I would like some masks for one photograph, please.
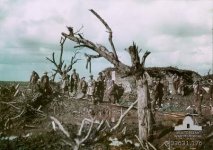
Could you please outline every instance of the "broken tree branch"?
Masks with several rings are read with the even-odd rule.
[[[146,51],[142,58],[141,62],[141,66],[144,67],[145,62],[146,58],[151,52],[147,51]]]
[[[92,9],[89,10],[102,22],[108,31],[109,34],[109,38],[108,38],[114,54],[115,55],[115,59],[118,60],[118,58],[115,48],[114,44],[112,40],[113,35],[112,37],[112,31],[108,24],[104,21],[105,20],[101,18],[100,15],[99,15]]]
[[[54,117],[52,116],[50,116],[50,119],[56,123],[54,124],[57,124],[60,130],[69,138],[70,136],[69,132],[65,130],[61,123]]]
[[[95,119],[94,117],[92,121],[89,129],[86,136],[82,139],[76,139],[78,138],[75,139],[76,145],[74,146],[74,150],[78,150],[80,148],[81,144],[85,142],[89,137],[91,133],[93,127],[94,125]]]
[[[158,150],[154,147],[155,146],[148,141],[146,141],[150,147],[154,150]]]
[[[142,148],[142,149],[146,150],[146,149],[143,144],[142,142],[136,134],[135,136],[139,142]]]
[[[138,51],[138,47],[136,46],[134,42],[133,41],[133,45],[128,48],[128,52],[129,52],[131,58],[132,66],[136,69],[138,69],[140,64],[140,59]]]
[[[92,119],[84,118],[82,121],[81,126],[77,135],[80,136],[81,136],[82,131],[85,123],[86,121],[92,123],[93,122],[99,124],[101,124],[99,122],[95,121]]]
[[[126,115],[134,106],[138,101],[137,99],[135,102],[131,104],[127,110],[121,115],[118,121],[114,127],[113,128],[112,127],[110,131],[112,132],[113,131],[117,129],[120,125],[123,119]]]
[[[68,38],[69,39],[74,42],[79,43],[79,45],[86,45],[86,47],[88,47],[99,54],[114,65],[114,67],[115,65],[117,69],[118,67],[118,70],[126,74],[127,73],[131,72],[130,67],[122,63],[118,60],[115,59],[114,55],[112,56],[108,49],[105,47],[101,45],[97,45],[90,41],[86,39],[82,39],[75,36],[71,36],[63,32],[62,31],[62,36],[64,36]]]
[[[25,110],[24,108],[21,113],[18,115],[10,119],[13,120],[20,117],[24,112]]]
[[[63,38],[62,36],[60,42],[61,49],[59,61],[59,64],[58,64],[61,68],[63,64],[62,58],[63,56],[63,50],[64,52],[63,47],[66,40],[66,37]]]
[[[76,59],[77,54],[81,53],[79,51],[75,51],[73,56],[72,57],[70,61],[70,63],[66,70],[67,74],[70,70],[72,70],[73,65],[79,61],[80,60],[82,59]]]
[[[15,106],[9,102],[0,102],[0,103],[9,105],[10,106],[18,110],[19,110],[21,109]]]

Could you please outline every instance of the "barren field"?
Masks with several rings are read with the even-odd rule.
[[[27,83],[22,83],[19,88],[20,90],[16,97],[12,91],[8,91],[5,93],[0,95],[0,150],[39,150],[43,149],[46,150],[73,149],[72,147],[76,144],[75,139],[81,139],[87,136],[88,130],[90,130],[90,123],[87,122],[82,129],[81,135],[79,135],[79,130],[84,118],[90,119],[95,118],[96,122],[91,129],[91,133],[79,149],[88,150],[100,149],[119,150],[136,150],[143,149],[135,136],[138,132],[137,111],[136,106],[131,109],[117,129],[112,132],[108,132],[118,121],[120,115],[124,113],[134,100],[134,96],[129,99],[130,95],[124,95],[120,100],[119,105],[113,105],[106,101],[100,104],[94,105],[87,99],[79,99],[71,98],[66,95],[56,92],[52,95],[48,96],[43,96],[38,93],[32,93],[28,88]],[[158,149],[169,149],[168,143],[167,143],[174,131],[174,126],[181,123],[187,112],[186,109],[189,106],[193,107],[193,94],[185,96],[174,95],[171,100],[165,98],[163,102],[163,107],[157,110],[154,117],[154,132],[149,141]],[[206,97],[202,105],[203,116],[199,117],[195,115],[194,117],[199,125],[203,128],[202,132],[203,136],[201,145],[195,145],[197,149],[209,150],[213,149],[213,141],[212,137],[213,133],[213,119],[210,111],[209,102]],[[92,132],[99,127],[104,117],[106,121],[105,124],[98,132]],[[63,127],[64,130],[68,132],[69,136],[68,136],[61,130],[60,125],[51,118],[56,118]],[[2,82],[1,87],[9,87],[9,83]]]

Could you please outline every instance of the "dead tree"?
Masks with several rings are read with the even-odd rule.
[[[120,61],[117,55],[115,47],[112,38],[112,31],[111,29],[105,21],[100,17],[98,13],[91,9],[90,12],[97,17],[106,28],[109,34],[109,35],[108,39],[111,46],[112,51],[111,51],[104,46],[100,44],[96,44],[96,43],[84,38],[85,37],[80,37],[77,35],[65,34],[67,33],[62,32],[62,36],[66,39],[67,38],[72,41],[76,43],[78,46],[76,47],[83,47],[88,48],[92,50],[98,54],[96,55],[91,55],[87,54],[88,57],[93,58],[97,58],[102,57],[114,65],[115,69],[116,67],[120,73],[124,74],[124,76],[134,76],[136,80],[137,86],[137,93],[138,109],[139,131],[139,139],[142,140],[148,140],[152,132],[151,113],[149,94],[147,79],[146,78],[144,66],[146,58],[150,53],[151,52],[146,51],[141,60],[138,52],[138,48],[134,42],[133,45],[128,48],[128,51],[130,55],[132,63],[132,66],[125,65],[125,64]]]
[[[79,52],[80,51],[75,51],[73,56],[71,58],[70,62],[68,66],[65,64],[64,63],[63,56],[64,48],[64,44],[66,40],[66,37],[61,37],[60,44],[61,49],[60,50],[60,55],[58,63],[57,63],[55,59],[55,55],[54,51],[52,54],[52,58],[46,57],[46,59],[52,63],[55,67],[55,69],[51,69],[54,71],[53,77],[53,81],[55,80],[55,76],[58,74],[60,74],[62,76],[64,70],[67,73],[71,70],[74,64],[78,62],[77,61],[81,60],[80,59],[76,59],[76,57]],[[71,31],[70,27],[67,27],[71,33],[70,29]],[[73,36],[75,34],[70,34],[72,33],[68,34]]]

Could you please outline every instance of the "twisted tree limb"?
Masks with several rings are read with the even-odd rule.
[[[92,9],[89,10],[102,22],[108,31],[109,34],[109,38],[108,38],[112,49],[116,60],[118,60],[118,58],[115,48],[114,44],[112,40],[113,35],[112,37],[112,31],[108,24],[104,21],[105,20],[101,18],[99,14],[98,14]]]
[[[78,37],[74,36],[70,36],[67,34],[63,32],[62,31],[62,36],[66,37],[72,41],[75,42],[84,47],[88,47],[92,50],[96,52],[110,62],[115,66],[116,66],[116,68],[122,72],[127,73],[125,72],[130,72],[130,67],[122,63],[118,60],[115,59],[114,55],[112,56],[109,50],[104,46],[97,44],[97,45],[95,44],[91,41],[86,39],[82,39]]]
[[[80,60],[82,59],[76,59],[78,53],[79,55],[79,52],[77,51],[75,51],[73,56],[71,58],[70,63],[67,68],[65,63],[65,66],[64,63],[63,56],[64,48],[64,44],[67,38],[65,37],[61,37],[60,42],[60,47],[61,47],[60,51],[59,62],[57,63],[55,59],[55,53],[52,53],[52,58],[50,58],[46,57],[46,59],[52,63],[54,64],[52,65],[54,65],[56,69],[52,69],[55,73],[53,75],[53,80],[54,80],[57,73],[59,73],[62,77],[63,71],[67,71],[65,72],[67,73],[72,69],[73,65],[79,61]],[[69,34],[73,36],[75,35],[73,34]],[[64,66],[63,68],[63,64]]]

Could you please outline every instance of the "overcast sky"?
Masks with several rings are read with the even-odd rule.
[[[96,0],[17,0],[0,0],[0,80],[15,80],[24,81],[28,80],[33,69],[41,75],[45,71],[51,72],[52,66],[44,57],[50,57],[53,51],[58,57],[60,48],[59,42],[61,37],[61,32],[67,32],[66,25],[74,27],[76,31],[83,25],[82,31],[85,37],[96,43],[100,43],[109,47],[108,40],[108,35],[105,28],[93,14],[88,11],[88,9],[94,9],[106,20],[113,31],[113,39],[120,58],[126,64],[130,64],[130,58],[124,49],[129,47],[134,40],[143,51],[147,50],[151,51],[151,55],[147,59],[146,66],[174,66],[183,69],[188,69],[193,70],[203,75],[207,73],[212,67],[212,27],[213,5],[212,0],[115,0],[110,0],[106,1]],[[93,74],[95,75],[104,68],[111,65],[104,60],[101,59],[93,61]],[[83,59],[74,66],[80,74],[80,76],[86,76],[89,74],[85,67],[85,62],[82,50],[82,54],[78,55]],[[73,54],[73,50],[74,43],[67,39],[65,47],[65,61],[68,63]]]

